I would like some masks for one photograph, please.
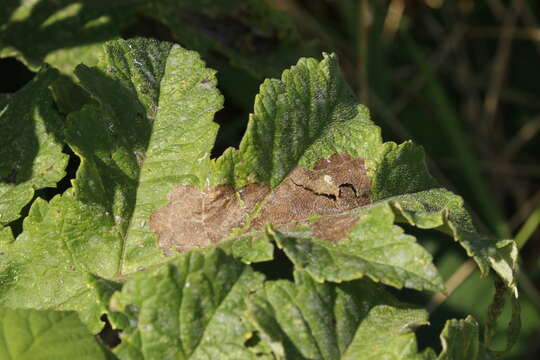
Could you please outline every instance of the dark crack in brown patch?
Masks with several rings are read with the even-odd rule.
[[[279,228],[283,224],[287,224],[305,219],[314,214],[326,215],[331,214],[336,214],[362,206],[370,203],[369,194],[371,180],[367,177],[363,159],[353,157],[347,154],[340,153],[320,160],[312,171],[299,167],[295,167],[279,186],[268,195],[260,216],[253,221],[253,227],[259,227],[269,222]]]
[[[235,191],[231,185],[222,185],[201,189],[195,187],[182,185],[174,189],[169,195],[170,203],[159,209],[151,216],[150,223],[151,228],[158,237],[159,246],[164,249],[175,249],[182,252],[197,247],[205,247],[216,243],[230,234],[232,230],[246,223],[256,204],[264,200],[258,214],[248,225],[249,229],[256,230],[269,223],[281,230],[290,230],[313,215],[335,215],[370,203],[369,194],[371,184],[367,174],[363,159],[341,153],[319,160],[313,171],[296,166],[277,188],[270,192],[267,186],[252,184]],[[315,236],[330,241],[336,241],[344,237],[357,220],[359,216],[346,214],[342,216],[326,216],[316,221],[314,225]]]

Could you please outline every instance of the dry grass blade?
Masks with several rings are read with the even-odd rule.
[[[430,313],[433,313],[439,306],[443,304],[450,295],[469,277],[476,268],[476,265],[474,261],[469,259],[468,261],[464,262],[452,276],[445,282],[446,293],[439,292],[432,297],[430,301],[426,306],[426,310]]]
[[[503,25],[500,32],[499,42],[496,56],[492,66],[489,86],[484,101],[484,108],[486,120],[485,122],[486,128],[484,129],[486,136],[493,128],[502,86],[504,81],[510,56],[511,45],[513,40],[516,22],[523,6],[523,0],[514,0],[512,8],[506,14],[503,19]]]
[[[540,117],[536,117],[523,125],[515,136],[509,141],[507,146],[504,149],[502,153],[502,158],[509,160],[529,141],[540,131]]]
[[[387,41],[391,42],[394,38],[397,31],[402,18],[405,7],[405,3],[404,0],[392,0],[388,8],[387,15],[384,22],[383,36]]]

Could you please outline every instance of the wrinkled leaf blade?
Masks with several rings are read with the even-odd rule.
[[[97,360],[113,358],[89,331],[79,319],[77,313],[73,312],[43,311],[24,309],[14,309],[0,308],[0,321],[3,325],[0,329],[0,358],[14,360],[34,360],[47,359],[68,360],[75,359]]]
[[[261,339],[267,343],[277,358],[298,359],[340,359],[381,358],[402,355],[397,359],[415,359],[420,358],[416,350],[416,341],[409,328],[426,323],[427,315],[425,311],[404,308],[380,286],[368,280],[361,280],[337,285],[329,283],[319,284],[306,273],[297,273],[295,283],[283,280],[266,283],[264,288],[250,298],[248,317],[255,325],[261,334]]]
[[[122,343],[115,351],[121,359],[158,359],[173,357],[177,359],[240,358],[250,358],[255,356],[244,345],[252,330],[250,326],[241,321],[241,316],[246,309],[244,299],[247,294],[262,286],[263,276],[219,249],[203,253],[193,252],[178,256],[178,259],[155,271],[142,274],[126,282],[121,292],[113,295],[112,308],[126,313],[129,317],[129,326],[123,329]]]
[[[359,219],[349,232],[346,238],[336,243],[311,238],[313,234],[300,232],[296,237],[293,233],[283,234],[277,231],[272,234],[278,245],[282,248],[298,269],[302,269],[306,271],[319,281],[329,281],[340,282],[356,279],[367,276],[374,280],[399,288],[405,287],[421,290],[442,291],[444,288],[442,280],[432,262],[432,257],[424,248],[417,244],[412,236],[404,234],[402,229],[393,224],[394,218],[391,208],[387,204],[383,204],[372,207],[359,216]]]

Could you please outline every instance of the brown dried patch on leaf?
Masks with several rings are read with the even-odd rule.
[[[241,224],[245,215],[250,213],[256,203],[264,198],[269,188],[252,184],[236,192],[231,185],[220,185],[203,189],[182,185],[174,189],[169,195],[170,203],[156,211],[150,218],[150,226],[158,238],[159,247],[166,249],[173,248],[181,252],[200,247],[206,247],[216,243],[231,232],[231,230]]]
[[[269,187],[256,184],[251,184],[236,191],[231,185],[222,185],[201,189],[195,187],[180,185],[169,194],[170,203],[159,209],[151,216],[150,225],[158,237],[159,247],[184,251],[197,247],[206,247],[218,242],[230,234],[233,229],[245,223],[257,203],[265,199],[258,216],[251,221],[249,229],[258,229],[267,224],[272,224],[280,230],[289,230],[315,214],[324,215],[338,214],[370,203],[369,194],[371,185],[363,159],[341,153],[319,160],[313,171],[296,166],[279,186],[270,192]],[[315,235],[323,240],[336,241],[344,237],[357,220],[357,215],[345,215],[341,216],[328,216],[318,220],[315,224]]]
[[[349,232],[356,224],[361,216],[355,214],[342,214],[340,215],[326,216],[319,219],[313,224],[314,234],[319,239],[335,242],[346,237]]]
[[[298,167],[294,168],[287,178],[268,196],[260,216],[254,220],[253,227],[259,227],[267,223],[271,223],[279,229],[288,230],[281,226],[305,219],[314,214],[336,214],[362,206],[370,203],[369,194],[371,184],[362,158],[355,158],[348,154],[341,153],[319,160],[313,171]]]

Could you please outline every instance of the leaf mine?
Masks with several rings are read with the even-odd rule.
[[[210,246],[227,237],[233,229],[249,222],[245,228],[257,230],[270,223],[280,230],[292,229],[301,222],[314,215],[335,215],[371,203],[369,195],[371,183],[363,159],[344,153],[340,153],[320,159],[313,170],[308,170],[299,166],[295,167],[283,181],[272,191],[268,186],[254,183],[235,191],[231,183],[202,189],[193,186],[181,185],[175,188],[169,195],[170,203],[157,210],[151,217],[150,224],[151,228],[157,236],[159,245],[167,253],[172,249],[182,252],[195,248]],[[320,218],[315,224],[315,232],[321,239],[336,241],[344,237],[359,217],[355,214]],[[261,204],[257,214],[253,216],[256,204]]]

